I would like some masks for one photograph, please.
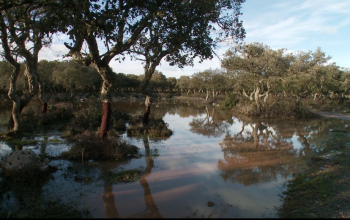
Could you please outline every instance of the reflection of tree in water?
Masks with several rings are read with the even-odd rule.
[[[146,177],[151,174],[152,169],[154,166],[154,162],[152,157],[148,139],[147,135],[143,135],[143,141],[145,149],[145,158],[146,166],[144,171],[139,179],[139,181],[144,191],[144,199],[146,210],[141,212],[135,213],[126,217],[133,218],[137,217],[146,218],[163,218],[159,211],[157,206],[155,203]],[[113,190],[113,185],[108,181],[104,181],[104,189],[105,191],[103,195],[103,200],[106,212],[106,218],[119,218],[119,216],[115,202]],[[102,172],[107,172],[106,168],[104,168]],[[108,169],[109,170],[113,169],[110,166]]]
[[[154,167],[154,163],[153,159],[151,155],[148,138],[146,135],[143,137],[143,141],[145,149],[145,158],[146,166],[144,174],[140,177],[139,181],[143,188],[144,192],[144,199],[146,207],[146,211],[138,213],[128,217],[133,217],[152,218],[163,218],[161,214],[159,212],[158,208],[155,203],[152,195],[150,189],[148,182],[146,178],[146,177],[150,175],[153,167]]]
[[[261,121],[257,121],[254,123],[245,121],[243,122],[241,131],[234,135],[227,134],[220,145],[224,155],[224,160],[218,160],[218,168],[222,171],[221,177],[225,180],[229,180],[233,182],[238,182],[247,185],[256,184],[262,182],[268,182],[273,180],[277,180],[278,177],[286,178],[291,174],[296,172],[300,166],[297,161],[301,158],[296,156],[296,150],[294,149],[292,141],[284,138],[282,134],[276,132],[276,130],[273,131],[270,127],[263,125]],[[248,126],[250,129],[246,130]]]
[[[206,112],[205,110],[206,116],[203,118],[196,118],[192,120],[189,125],[191,126],[190,131],[194,133],[201,134],[208,137],[212,136],[214,137],[218,137],[225,133],[230,125],[233,123],[232,117],[228,115],[225,115],[218,111],[215,111],[215,107],[210,110],[206,105]]]
[[[321,149],[326,144],[328,140],[333,138],[332,134],[336,135],[335,131],[350,132],[350,121],[326,119],[302,119],[283,121],[275,121],[269,124],[267,120],[263,123],[259,120],[244,118],[241,131],[233,135],[227,133],[223,141],[220,145],[224,155],[224,159],[218,161],[218,166],[222,173],[221,175],[223,179],[241,183],[247,185],[276,180],[278,176],[285,178],[293,173],[298,173],[299,162],[310,156],[313,150]],[[300,149],[295,149],[291,138],[295,137],[300,142]]]
[[[176,110],[177,113],[180,117],[185,118],[192,116],[195,117],[201,114],[200,112],[200,108],[199,108],[195,106],[179,106]]]
[[[300,143],[302,147],[299,152],[299,155],[307,155],[312,151],[318,149],[320,150],[326,146],[326,142],[335,137],[332,136],[337,134],[337,131],[346,132],[350,132],[350,121],[345,120],[323,119],[300,119],[296,120],[292,120],[288,121],[288,125],[280,123],[276,124],[274,128],[282,133],[282,134],[287,133],[291,136],[295,135]],[[291,130],[288,132],[286,130]]]

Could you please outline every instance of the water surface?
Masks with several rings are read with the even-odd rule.
[[[247,218],[277,217],[276,210],[282,203],[281,195],[284,188],[283,184],[305,169],[307,161],[314,152],[322,150],[332,135],[331,129],[348,129],[348,121],[331,119],[285,120],[262,120],[245,118],[234,116],[228,111],[224,111],[195,102],[174,102],[166,104],[160,102],[152,105],[151,117],[162,117],[174,133],[170,138],[129,137],[125,134],[121,137],[129,143],[138,146],[143,156],[129,161],[101,162],[91,161],[72,162],[64,160],[52,160],[51,163],[60,169],[53,174],[54,177],[43,186],[41,193],[44,198],[60,198],[64,203],[76,205],[81,210],[88,209],[91,217],[101,218],[110,217],[153,217],[176,218],[180,217]],[[35,138],[40,142],[36,145],[23,147],[32,149],[38,154],[47,154],[51,156],[57,156],[71,148],[59,137],[59,133],[47,131],[46,135],[40,134],[25,138]],[[107,180],[104,176],[127,170],[134,170],[142,172],[141,176],[134,181],[117,183]],[[136,115],[143,112],[142,102],[126,102],[122,104],[114,104],[113,108]],[[1,199],[1,207],[15,207],[18,202],[14,199],[9,200]],[[9,153],[9,145],[0,141],[0,152]],[[2,194],[3,198],[18,192],[10,191]],[[2,114],[8,116],[8,112]]]

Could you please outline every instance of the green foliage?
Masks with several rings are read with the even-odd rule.
[[[73,147],[67,152],[65,152],[61,155],[64,157],[71,160],[80,160],[83,158],[86,160],[90,159],[99,160],[118,160],[132,156],[137,156],[139,149],[135,146],[127,144],[118,140],[118,138],[110,136],[102,139],[98,133],[89,131],[84,131],[83,133],[72,136],[68,138],[68,142],[73,144]]]
[[[233,108],[238,104],[239,100],[234,93],[229,93],[225,98],[224,102],[220,104],[222,109],[226,109],[229,110]]]
[[[41,106],[40,102],[33,101],[27,105],[23,110],[21,115],[21,119],[23,123],[22,128],[23,131],[37,131],[46,127],[52,127],[56,126],[73,118],[73,112],[74,112],[72,104],[67,102],[60,102],[53,105],[49,105],[48,110],[45,114],[41,112],[40,108]]]
[[[81,133],[86,130],[93,131],[97,131],[100,126],[101,122],[102,114],[102,107],[101,103],[92,101],[87,103],[85,107],[83,107],[78,111],[74,111],[74,116],[70,123],[67,127],[67,131],[69,131],[70,135],[73,135]],[[120,131],[126,131],[126,126],[125,124],[129,117],[127,114],[120,113],[119,111],[112,111],[111,122],[111,128]]]
[[[169,98],[168,99],[172,98],[172,94],[168,93],[165,95],[165,98]]]

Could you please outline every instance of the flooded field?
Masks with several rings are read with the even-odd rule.
[[[16,210],[22,200],[28,197],[40,198],[44,201],[59,201],[63,204],[74,207],[86,217],[101,218],[153,217],[176,218],[194,217],[213,218],[255,218],[278,217],[275,210],[283,203],[282,194],[284,183],[305,169],[308,160],[313,153],[322,150],[328,140],[332,138],[332,130],[349,130],[349,122],[335,119],[258,120],[233,116],[229,111],[224,111],[196,102],[184,102],[172,101],[168,103],[159,102],[152,105],[151,117],[162,118],[174,133],[170,138],[128,137],[126,132],[120,137],[126,142],[140,148],[141,156],[126,161],[98,162],[93,160],[74,162],[56,158],[62,153],[69,150],[71,146],[60,136],[63,132],[53,131],[46,131],[23,138],[38,140],[35,145],[24,146],[23,149],[31,149],[37,154],[51,155],[50,165],[58,168],[35,195],[29,193],[30,190],[1,190],[0,205],[3,210]],[[133,115],[141,115],[144,109],[141,102],[114,103],[112,108]],[[6,130],[5,124],[8,119],[10,109],[0,111],[0,129]],[[0,141],[0,157],[16,149],[15,147]],[[1,178],[0,185],[5,184]]]

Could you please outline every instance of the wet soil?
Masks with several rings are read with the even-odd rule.
[[[349,140],[350,136],[350,132],[339,130],[329,130],[333,136],[332,140],[327,142],[327,147],[322,151],[314,155],[309,162],[309,169],[303,173],[298,175],[291,181],[287,183],[289,189],[283,193],[284,203],[279,209],[279,216],[282,218],[350,218],[350,156],[350,144]],[[342,120],[350,120],[350,116],[345,114],[321,111],[314,111],[323,117],[334,118]]]

